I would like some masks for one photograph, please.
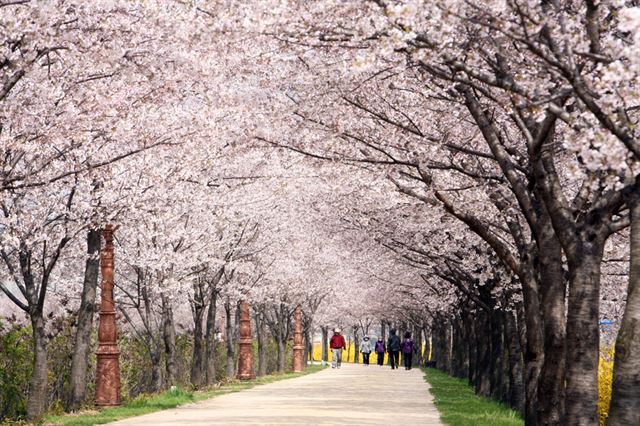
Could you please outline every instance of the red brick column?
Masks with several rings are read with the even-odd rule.
[[[294,335],[293,358],[293,372],[302,372],[304,369],[303,348],[302,325],[302,313],[300,305],[298,305],[295,310],[294,323]]]
[[[248,302],[242,301],[240,305],[241,314],[240,321],[239,355],[238,366],[238,379],[243,380],[249,380],[255,378],[253,367],[252,340],[251,322]]]
[[[113,237],[114,229],[112,225],[106,225],[103,231],[105,245],[101,253],[101,273],[102,277],[101,288],[101,302],[99,316],[96,380],[95,403],[100,406],[115,406],[120,405],[120,377],[119,356],[120,352],[117,345],[117,335],[115,303],[113,298],[114,276],[114,254]]]

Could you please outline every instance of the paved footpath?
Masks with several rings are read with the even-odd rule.
[[[223,395],[205,401],[155,413],[127,419],[111,424],[116,425],[173,425],[336,425],[384,425],[388,424],[411,425],[441,425],[438,413],[433,403],[428,384],[424,381],[422,372],[418,369],[408,370],[392,370],[387,366],[372,365],[368,367],[356,364],[343,364],[340,369],[326,369],[317,373],[280,381],[235,393]]]

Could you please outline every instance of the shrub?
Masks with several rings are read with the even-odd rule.
[[[71,368],[72,357],[74,349],[75,331],[73,324],[75,317],[69,316],[57,317],[49,321],[48,328],[48,339],[47,343],[48,359],[48,402],[49,410],[60,411],[64,401],[69,391]]]
[[[0,321],[0,421],[6,418],[14,419],[23,417],[26,413],[26,398],[28,390],[28,385],[32,370],[32,352],[31,345],[32,339],[31,327],[25,327],[15,322]]]
[[[190,380],[191,363],[193,348],[193,343],[190,335],[186,334],[180,334],[176,336],[176,361],[177,375],[176,380],[178,385],[185,388],[191,387]]]
[[[118,342],[120,353],[119,364],[120,362],[121,397],[123,402],[135,398],[139,395],[149,392],[151,388],[151,374],[152,368],[151,361],[144,343],[137,339],[121,334]]]

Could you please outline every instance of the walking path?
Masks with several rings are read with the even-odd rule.
[[[236,393],[219,396],[209,400],[176,408],[111,423],[113,425],[172,425],[320,425],[380,425],[384,424],[441,425],[438,413],[433,403],[428,384],[424,381],[422,372],[417,369],[407,371],[403,369],[391,370],[388,366],[344,364],[340,369],[326,369],[317,373],[280,381]]]

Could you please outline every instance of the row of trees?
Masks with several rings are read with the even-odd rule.
[[[193,334],[190,382],[199,387],[215,381],[216,318],[223,318],[227,336],[233,336],[237,302],[250,300],[259,346],[268,328],[277,345],[282,369],[292,309],[303,303],[308,341],[316,328],[351,327],[373,317],[431,333],[437,366],[470,379],[480,393],[503,399],[522,411],[528,424],[595,424],[597,415],[600,319],[619,323],[610,424],[638,424],[637,385],[640,375],[636,257],[637,227],[639,12],[633,1],[532,1],[378,0],[359,4],[333,0],[304,4],[273,0],[242,4],[147,2],[143,4],[17,1],[0,5],[2,32],[0,147],[2,156],[1,303],[23,311],[32,324],[35,366],[29,393],[28,417],[39,417],[46,407],[47,315],[78,315],[69,408],[86,400],[86,374],[98,274],[99,229],[106,223],[118,223],[116,294],[127,331],[144,343],[154,366],[152,385],[156,390],[173,381],[175,334]],[[233,373],[234,340],[226,338],[227,374]]]
[[[504,316],[518,314],[519,333],[508,335],[501,344],[520,334],[524,375],[524,411],[527,424],[596,424],[602,286],[617,288],[616,300],[627,302],[617,339],[610,424],[635,424],[639,375],[636,284],[634,247],[637,213],[638,129],[638,9],[633,2],[535,2],[379,1],[364,6],[335,3],[312,6],[299,15],[305,31],[287,31],[290,20],[280,27],[285,45],[302,56],[297,78],[306,79],[305,70],[322,77],[297,92],[291,137],[277,140],[265,135],[263,142],[313,157],[384,169],[399,191],[425,204],[424,220],[419,223],[419,237],[389,230],[379,239],[425,273],[424,282],[438,294],[443,283],[449,283],[457,294],[455,305],[446,309],[453,324],[470,310],[479,322],[485,311],[496,324],[492,361],[498,364]],[[467,228],[458,235],[448,228],[444,242],[431,235],[444,233],[433,220],[443,210]],[[621,275],[630,270],[627,290],[603,263],[626,263]],[[482,391],[485,377],[472,377]],[[483,393],[504,392],[496,385]],[[485,357],[479,368],[490,368]]]
[[[100,229],[107,223],[116,223],[116,298],[125,335],[140,342],[147,351],[151,367],[150,392],[177,383],[176,339],[192,334],[190,384],[208,386],[221,377],[216,370],[216,332],[224,324],[227,377],[234,377],[237,336],[237,306],[240,300],[250,300],[257,328],[259,374],[267,372],[266,349],[268,332],[277,344],[278,370],[284,370],[286,343],[291,333],[290,318],[297,303],[303,305],[310,327],[319,304],[336,286],[323,276],[323,267],[337,256],[308,260],[320,247],[321,234],[301,244],[310,224],[281,195],[290,191],[292,200],[303,190],[295,180],[305,178],[289,170],[295,162],[274,152],[267,158],[247,144],[268,103],[269,92],[256,79],[258,68],[246,58],[263,52],[263,45],[239,49],[246,35],[231,31],[244,10],[238,8],[222,19],[213,4],[195,8],[185,4],[116,2],[112,3],[56,2],[44,4],[22,1],[1,3],[1,91],[2,115],[0,129],[2,216],[0,224],[2,268],[0,281],[2,317],[23,313],[31,324],[34,357],[26,410],[29,420],[43,415],[49,398],[48,346],[55,331],[53,318],[72,315],[75,326],[69,387],[64,404],[73,410],[90,400],[87,381],[92,352],[99,274]],[[286,251],[296,247],[296,257]]]

